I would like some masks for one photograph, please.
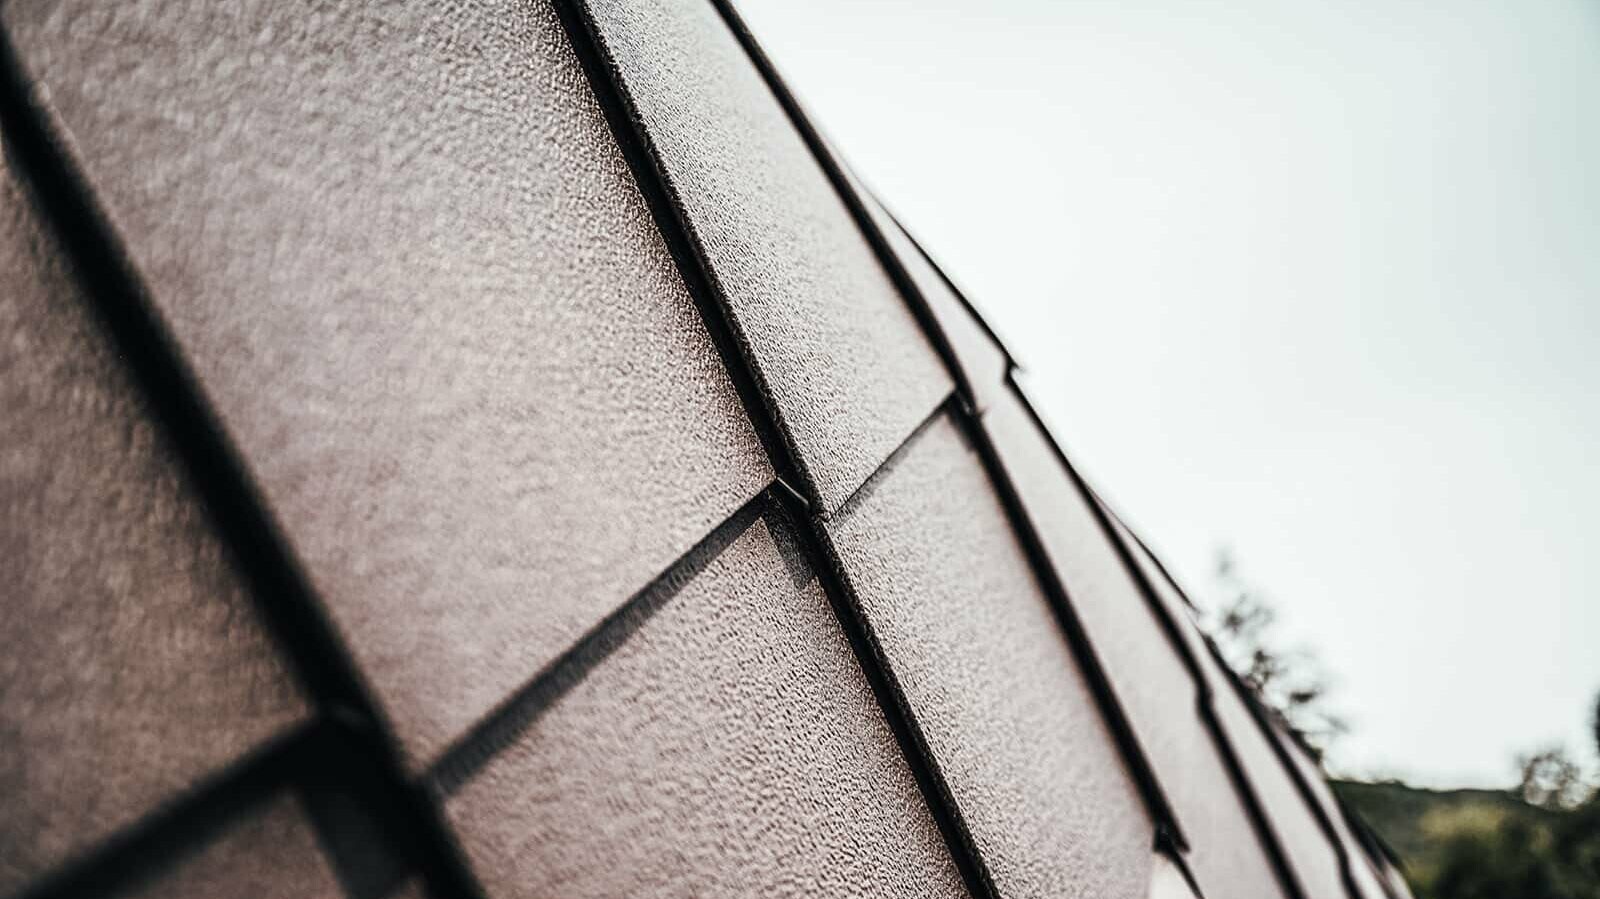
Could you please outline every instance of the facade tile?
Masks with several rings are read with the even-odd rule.
[[[1002,896],[1142,897],[1148,884],[1153,828],[1110,734],[976,454],[948,418],[939,417],[828,528],[832,541]]]
[[[850,170],[841,164],[857,195],[862,201],[875,226],[884,236],[890,249],[906,269],[907,274],[925,299],[949,342],[957,361],[970,384],[979,410],[987,409],[996,396],[1007,390],[1006,382],[1010,361],[1005,349],[997,343],[982,322],[953,290],[943,275],[922,252],[917,243]]]
[[[85,850],[306,718],[309,709],[257,619],[251,602],[172,450],[74,282],[56,240],[42,225],[7,156],[0,164],[0,355],[0,570],[6,583],[0,621],[0,896]]]
[[[128,899],[210,899],[229,896],[249,896],[258,899],[348,899],[318,844],[315,832],[295,796],[287,793],[248,810],[205,839],[169,869],[120,894]]]
[[[577,685],[559,697],[473,779],[447,801],[446,810],[480,879],[494,899],[559,894],[568,897],[636,895],[955,897],[964,890],[908,768],[819,586],[799,560],[785,526],[769,518],[756,521]]]
[[[948,374],[834,188],[739,43],[705,0],[590,0],[593,17],[727,301],[735,325],[826,512],[837,508],[952,390]]]
[[[1086,498],[1070,478],[1048,438],[1014,394],[997,399],[983,418],[1006,468],[1016,482],[1026,511],[1038,530],[1050,558],[1186,836],[1191,840],[1193,869],[1203,889],[1226,895],[1264,897],[1280,895],[1278,882],[1212,738],[1200,718],[1198,686],[1095,518]],[[1179,620],[1180,628],[1192,627],[1186,617]]]
[[[1273,721],[1274,736],[1286,749],[1299,774],[1309,787],[1322,812],[1330,822],[1346,856],[1353,881],[1362,899],[1383,899],[1387,895],[1380,879],[1380,874],[1350,828],[1328,782],[1319,762],[1286,732],[1278,722]]]
[[[332,3],[315,12],[259,0],[225,4],[65,0],[4,8],[25,67],[40,82],[175,337],[418,767],[771,480],[765,455],[549,4],[490,0],[415,5]]]

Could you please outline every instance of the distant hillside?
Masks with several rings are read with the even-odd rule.
[[[1490,826],[1509,817],[1521,818],[1534,825],[1549,825],[1556,813],[1527,804],[1509,791],[1478,789],[1433,790],[1412,787],[1396,781],[1377,782],[1333,781],[1333,786],[1340,797],[1365,820],[1405,863],[1409,879],[1415,884],[1430,882],[1440,860],[1437,855],[1441,836],[1468,822],[1480,822]]]

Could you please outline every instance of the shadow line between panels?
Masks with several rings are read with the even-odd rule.
[[[738,538],[772,505],[770,488],[756,495],[649,583],[601,621],[447,749],[423,777],[430,790],[445,798],[457,792],[502,751],[514,743],[558,700],[575,687],[672,600]]]
[[[438,897],[478,897],[482,895],[437,810],[409,780],[385,718],[332,625],[288,541],[149,293],[147,285],[60,133],[41,88],[28,75],[6,31],[0,27],[0,131],[19,168],[19,176],[57,239],[102,331],[107,335],[201,497],[210,520],[247,585],[255,607],[326,721],[341,727],[383,785],[383,794],[395,797],[396,832],[408,835],[405,845],[431,891]]]
[[[86,853],[25,889],[17,899],[62,899],[107,896],[114,890],[125,891],[154,882],[163,872],[202,850],[214,833],[249,808],[264,801],[290,782],[296,746],[311,738],[316,725],[304,725],[260,747],[155,810]]]
[[[1174,620],[1132,554],[1133,550],[1123,540],[1095,495],[1067,457],[1022,386],[1014,377],[1008,377],[1008,386],[1056,457],[1059,464],[1090,511],[1102,535],[1110,544],[1122,567],[1181,661],[1195,686],[1197,712],[1219,754],[1278,881],[1288,899],[1307,899],[1304,888],[1289,862],[1283,843],[1214,708],[1212,691],[1197,659],[1178,629],[1184,625]]]
[[[1182,830],[1101,666],[1097,656],[1046,556],[1005,470],[976,412],[977,401],[967,373],[945,331],[926,299],[871,218],[861,198],[856,195],[838,162],[728,0],[711,0],[793,123],[927,336],[956,385],[958,401],[951,413],[979,452],[987,474],[1000,495],[1009,520],[1063,628],[1122,754],[1157,825],[1178,846],[1187,846]]]
[[[803,109],[729,0],[709,0],[758,72],[843,204],[880,266],[908,305],[924,334],[944,362],[962,404],[971,409],[977,409],[975,395],[965,368],[958,359],[942,324],[934,314],[918,286],[874,222],[864,202],[853,189],[843,167]]]
[[[814,485],[742,333],[647,130],[596,25],[582,0],[555,0],[558,13],[657,224],[719,350],[748,413],[757,428],[779,479],[772,494],[790,516],[803,556],[811,564],[922,793],[923,798],[970,893],[978,899],[995,897],[995,889],[985,864],[868,623],[847,588],[847,581],[837,559],[825,551],[826,537],[815,514],[821,507]]]
[[[626,164],[731,381],[743,407],[781,481],[798,491],[808,504],[821,504],[815,483],[772,396],[768,384],[738,319],[733,315],[720,280],[707,255],[633,97],[585,0],[553,0],[555,11]]]

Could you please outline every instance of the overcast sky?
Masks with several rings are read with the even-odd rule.
[[[1297,0],[934,3],[876,0],[739,0],[750,25],[822,128],[1006,337],[1070,454],[1201,599],[1215,595],[1215,550],[1230,545],[1243,575],[1276,600],[1285,643],[1314,645],[1337,680],[1336,700],[1356,726],[1331,757],[1336,770],[1444,785],[1505,785],[1516,752],[1554,741],[1580,750],[1600,678],[1600,473],[1594,459],[1600,428],[1600,4],[1587,0],[1309,2]]]

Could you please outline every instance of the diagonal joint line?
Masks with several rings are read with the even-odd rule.
[[[648,584],[593,627],[587,633],[452,744],[422,778],[430,791],[441,798],[454,794],[494,758],[529,730],[550,707],[584,680],[598,666],[629,639],[754,523],[771,503],[772,487],[754,496]]]

